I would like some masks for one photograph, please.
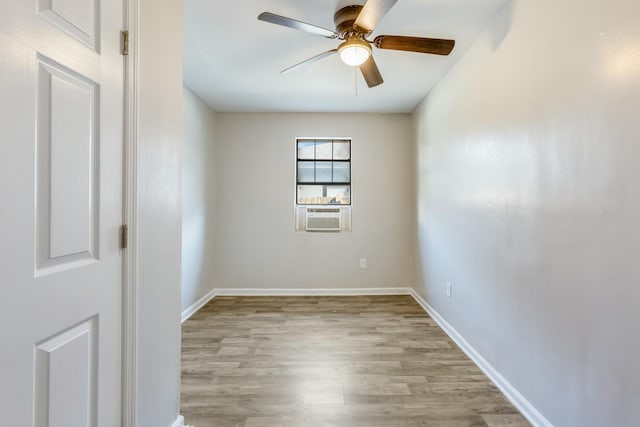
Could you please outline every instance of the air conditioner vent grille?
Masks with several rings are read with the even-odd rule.
[[[342,219],[341,208],[306,208],[306,216],[305,227],[307,231],[341,231],[342,227],[341,221]]]
[[[340,213],[340,209],[338,208],[307,208],[307,212],[314,213]]]

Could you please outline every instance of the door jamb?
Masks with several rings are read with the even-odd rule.
[[[128,47],[128,55],[124,57],[124,109],[123,210],[123,223],[128,225],[128,247],[123,251],[122,284],[122,379],[121,407],[123,427],[134,427],[136,423],[137,381],[137,367],[138,359],[137,338],[138,290],[137,257],[138,241],[137,231],[138,159],[138,140],[139,96],[138,92],[139,68],[138,58],[139,0],[123,0],[124,16],[124,30],[129,33]]]

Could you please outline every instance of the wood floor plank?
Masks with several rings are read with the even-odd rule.
[[[410,296],[357,296],[353,297],[218,297],[183,324],[181,412],[189,424],[198,427],[282,427],[377,426],[498,427],[530,425],[482,372],[448,337]]]

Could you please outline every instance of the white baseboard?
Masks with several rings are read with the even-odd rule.
[[[522,394],[521,394],[481,355],[473,348],[455,328],[451,325],[432,307],[413,289],[411,289],[411,295],[445,332],[490,379],[502,392],[508,399],[528,420],[534,427],[554,427]]]
[[[377,295],[412,295],[413,291],[412,287],[388,287],[386,288],[315,288],[311,289],[299,288],[273,288],[269,289],[249,288],[240,289],[234,288],[215,288],[215,296],[354,296]]]
[[[181,318],[181,322],[183,323],[192,316],[203,307],[216,296],[216,291],[217,290],[213,289],[189,307],[182,312]]]
[[[172,425],[171,427],[187,427],[184,423],[184,417],[181,415],[179,415]]]

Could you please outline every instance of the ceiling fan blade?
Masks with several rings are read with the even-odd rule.
[[[268,12],[263,12],[258,16],[258,20],[299,30],[309,33],[333,39],[338,37],[338,34],[331,30],[320,27],[300,21],[278,15]]]
[[[449,55],[455,45],[455,40],[416,37],[398,36],[380,35],[374,39],[373,44],[377,47],[383,49],[399,50],[423,53],[442,55]]]
[[[377,86],[383,83],[384,81],[379,70],[375,61],[372,55],[363,63],[359,67],[361,72],[369,88]]]
[[[298,70],[299,69],[304,66],[334,54],[339,50],[337,49],[333,49],[310,58],[297,64],[285,69],[280,72],[283,74]]]
[[[368,0],[363,7],[354,24],[354,26],[357,30],[367,34],[371,33],[375,28],[379,22],[397,2],[399,0]]]

